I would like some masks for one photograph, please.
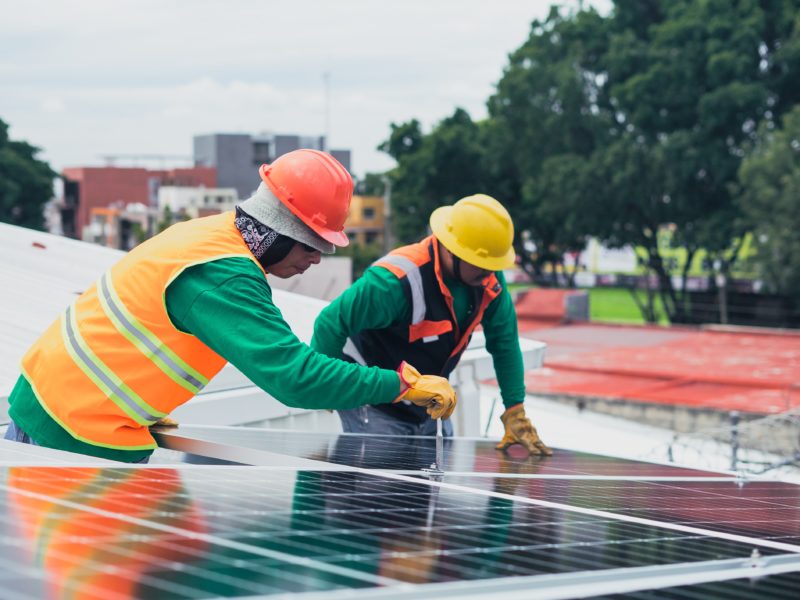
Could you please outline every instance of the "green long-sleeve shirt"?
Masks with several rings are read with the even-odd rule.
[[[253,382],[286,405],[314,409],[348,409],[368,403],[375,404],[390,402],[399,395],[399,377],[395,372],[376,368],[365,368],[329,357],[314,351],[296,337],[272,300],[272,291],[258,267],[248,258],[236,257],[221,259],[188,268],[167,287],[166,304],[169,316],[178,329],[191,333],[235,366]],[[134,462],[146,457],[151,451],[129,451],[108,449],[78,441],[52,419],[38,401],[28,381],[21,375],[9,399],[11,418],[38,443],[44,446],[106,458]]]
[[[311,347],[333,357],[341,357],[343,348],[348,337],[366,329],[382,329],[397,324],[410,322],[411,307],[404,294],[401,281],[384,267],[376,266],[366,270],[363,276],[322,311],[315,322],[314,334],[311,343]],[[482,318],[487,350],[491,354],[504,405],[510,407],[525,400],[524,368],[519,343],[516,313],[502,273],[497,271],[496,275],[503,288],[500,294],[489,304]],[[454,280],[445,279],[445,283],[453,297],[453,309],[461,331],[466,323],[469,311],[470,291],[467,286]]]

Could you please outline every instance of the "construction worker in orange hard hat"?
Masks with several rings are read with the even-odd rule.
[[[316,320],[312,347],[332,357],[341,357],[360,364],[390,368],[407,359],[423,373],[447,377],[456,366],[476,326],[481,325],[486,337],[486,347],[492,356],[505,410],[501,417],[506,433],[497,448],[502,450],[519,443],[532,454],[549,455],[553,452],[543,443],[524,410],[525,389],[523,364],[513,301],[507,290],[502,271],[515,263],[513,222],[506,209],[495,198],[478,193],[437,209],[429,217],[432,235],[417,243],[396,249],[377,261],[349,288],[322,311]],[[376,405],[338,410],[345,432],[409,435],[433,435],[436,431],[435,423],[415,406],[403,402],[391,405]],[[444,435],[452,435],[452,424],[444,420]]]
[[[73,302],[29,349],[22,361],[22,373],[9,399],[11,422],[5,438],[124,462],[146,462],[156,445],[148,426],[175,424],[166,415],[198,393],[229,361],[253,382],[287,406],[350,410],[366,403],[412,402],[434,418],[448,417],[456,405],[455,393],[444,377],[422,374],[406,362],[389,369],[365,368],[315,352],[296,337],[273,302],[268,276],[289,278],[320,262],[320,255],[349,242],[343,228],[352,195],[353,181],[344,167],[329,154],[304,148],[284,155],[260,169],[262,182],[255,193],[233,211],[179,223],[133,249]]]

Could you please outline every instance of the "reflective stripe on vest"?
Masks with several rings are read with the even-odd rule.
[[[138,423],[147,426],[151,425],[166,414],[155,410],[146,403],[117,376],[89,347],[85,342],[79,332],[75,315],[75,301],[72,302],[62,319],[62,334],[65,341],[67,350],[78,367],[123,411]]]
[[[374,265],[383,267],[399,279],[404,279],[409,284],[403,288],[412,308],[412,317],[409,324],[407,341],[410,349],[418,341],[425,343],[436,342],[452,333],[454,345],[448,359],[458,358],[468,342],[473,331],[481,322],[485,309],[501,293],[501,287],[493,272],[481,282],[482,291],[479,303],[475,310],[469,313],[469,320],[464,331],[460,331],[454,312],[452,296],[443,281],[441,276],[439,250],[436,237],[430,236],[417,243],[396,249],[392,253],[377,260]],[[373,345],[381,345],[381,340],[379,332],[363,332]],[[409,359],[406,355],[401,354],[402,358]]]
[[[99,298],[105,312],[120,333],[124,336],[159,367],[159,369],[174,381],[192,393],[196,394],[209,382],[204,376],[190,366],[172,351],[154,334],[144,326],[127,310],[115,291],[107,271],[100,279]]]
[[[419,266],[410,260],[404,257],[390,254],[382,258],[379,262],[391,264],[401,270],[406,276],[410,286],[412,305],[412,311],[411,326],[423,321],[427,310],[421,274],[419,270]]]
[[[75,439],[101,447],[128,450],[141,450],[157,447],[147,427],[193,397],[226,363],[225,359],[196,337],[175,327],[167,311],[166,291],[171,282],[189,267],[233,256],[247,258],[264,273],[237,230],[232,212],[177,224],[133,249],[87,290],[45,331],[23,357],[22,370],[41,405],[54,420]]]

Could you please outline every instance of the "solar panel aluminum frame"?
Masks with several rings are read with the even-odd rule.
[[[561,600],[601,596],[741,579],[753,579],[800,571],[800,554],[788,554],[761,558],[755,563],[750,559],[733,559],[641,567],[527,576],[498,579],[413,585],[410,589],[403,587],[375,588],[303,594],[302,600],[338,600],[342,599],[367,600],[403,600],[422,597],[453,598],[468,600],[502,596],[503,600],[526,600],[532,598],[539,600]],[[298,599],[296,595],[281,595],[274,600]]]

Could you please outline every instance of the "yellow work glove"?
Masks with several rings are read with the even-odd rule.
[[[428,414],[434,419],[446,419],[450,417],[457,403],[456,394],[446,378],[432,375],[421,375],[417,369],[403,361],[397,371],[401,380],[401,394],[395,401],[407,400],[418,406],[426,407]]]
[[[505,427],[505,434],[501,441],[495,448],[499,450],[505,450],[510,446],[514,444],[520,444],[526,448],[530,454],[550,456],[554,453],[541,441],[535,428],[525,414],[523,404],[521,403],[507,409],[500,417]]]
[[[174,427],[178,427],[178,422],[173,419],[169,417],[163,417],[151,426]]]

